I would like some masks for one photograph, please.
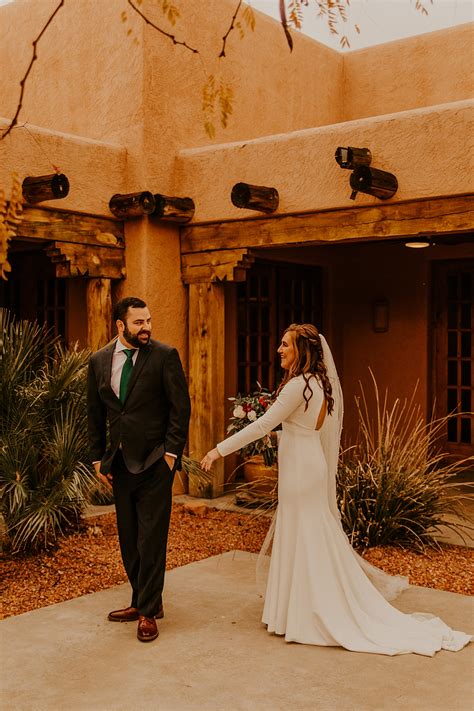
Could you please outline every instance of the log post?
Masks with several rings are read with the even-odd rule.
[[[196,283],[189,286],[189,381],[192,411],[189,435],[189,451],[192,458],[199,460],[225,436],[224,377],[225,354],[224,349],[225,303],[223,283]],[[195,496],[206,496],[213,497],[222,495],[224,488],[224,462],[221,458],[214,465],[212,490],[204,492],[196,488],[190,479],[189,494]]]
[[[112,310],[111,279],[103,278],[93,278],[87,280],[87,340],[88,346],[91,350],[95,351],[107,344],[111,340],[112,334]]]

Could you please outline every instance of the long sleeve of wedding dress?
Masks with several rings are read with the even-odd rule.
[[[268,434],[277,426],[290,416],[293,411],[301,404],[302,396],[302,386],[301,381],[294,378],[283,387],[276,400],[270,407],[265,414],[238,432],[217,444],[218,451],[221,456],[225,456],[240,449],[254,441]]]
[[[274,520],[272,550],[266,588],[263,620],[269,632],[284,635],[286,640],[314,645],[341,646],[349,650],[390,655],[416,653],[431,656],[440,649],[458,651],[471,640],[471,635],[451,630],[440,618],[416,613],[407,616],[390,605],[386,598],[407,584],[399,578],[389,576],[363,561],[352,548],[342,528],[336,502],[335,481],[342,415],[342,400],[336,372],[333,366],[333,393],[336,397],[334,413],[326,418],[321,431],[315,430],[324,395],[318,379],[311,376],[310,383],[313,394],[307,405],[303,395],[306,385],[302,375],[291,379],[280,392],[276,401],[262,417],[217,445],[218,452],[224,456],[269,433],[273,428],[282,422],[282,433],[279,445],[278,509]]]

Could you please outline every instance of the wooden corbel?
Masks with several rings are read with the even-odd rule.
[[[248,249],[223,250],[217,250],[205,252],[187,254],[183,254],[181,258],[182,280],[187,284],[208,282],[207,283],[230,281],[245,281],[247,268],[248,269],[255,259]]]
[[[125,268],[124,250],[110,247],[99,247],[93,248],[89,245],[57,241],[50,244],[45,251],[47,255],[55,265],[56,271],[56,277],[68,278],[77,277],[96,277],[114,279],[124,278],[126,273]]]

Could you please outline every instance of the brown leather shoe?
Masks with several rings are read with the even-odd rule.
[[[139,618],[137,630],[137,637],[139,641],[144,642],[148,642],[153,640],[157,638],[159,634],[155,619],[156,618],[151,618],[140,615]]]
[[[113,611],[109,613],[108,618],[109,621],[126,622],[135,621],[139,619],[139,613],[137,608],[131,606],[126,608]]]
[[[139,613],[137,608],[131,607],[126,608],[110,612],[108,616],[109,621],[125,622],[136,621],[139,619]],[[161,604],[155,618],[162,619],[164,615],[163,605]]]

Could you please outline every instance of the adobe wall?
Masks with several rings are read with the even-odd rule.
[[[340,169],[334,158],[336,146],[367,146],[372,152],[372,166],[395,174],[400,185],[391,202],[474,191],[474,101],[460,102],[353,121],[248,141],[180,151],[177,161],[177,186],[194,198],[197,206],[195,221],[217,221],[255,216],[256,212],[234,207],[230,199],[232,186],[239,181],[278,188],[280,195],[279,213],[319,210],[353,206],[349,184],[350,171]],[[358,193],[356,204],[379,204],[378,198]]]
[[[113,0],[82,0],[78,3],[65,3],[38,44],[38,58],[28,81],[20,120],[59,131],[134,145],[144,130],[161,138],[160,156],[171,154],[176,145],[183,147],[212,143],[205,132],[202,110],[202,89],[210,73],[233,86],[235,110],[225,131],[216,120],[217,133],[214,142],[266,135],[335,122],[342,119],[342,103],[338,95],[342,80],[342,55],[302,35],[295,36],[295,50],[290,54],[280,24],[257,12],[255,31],[246,28],[242,40],[237,29],[229,35],[225,59],[217,57],[235,9],[234,0],[210,0],[205,4],[194,2],[177,2],[181,15],[175,26],[170,25],[155,3],[145,0],[139,7],[150,19],[200,51],[196,55],[173,43],[143,22],[130,8]],[[12,116],[19,96],[19,83],[31,57],[33,40],[56,5],[56,0],[18,0],[0,8],[0,58],[3,76],[10,79],[0,85],[0,115]],[[123,23],[121,14],[125,8],[128,20]]]
[[[385,114],[469,99],[474,96],[474,22],[463,25],[344,53],[344,75],[342,87],[344,121]]]

